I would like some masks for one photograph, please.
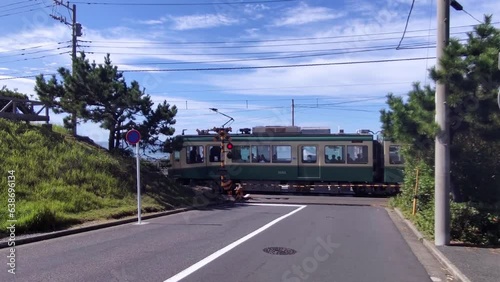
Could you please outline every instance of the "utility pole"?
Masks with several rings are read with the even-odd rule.
[[[53,18],[71,27],[72,29],[72,66],[73,76],[75,73],[76,52],[77,42],[77,37],[82,36],[82,29],[81,24],[76,22],[76,6],[74,3],[71,8],[68,1],[65,5],[62,1],[54,0],[55,4],[66,8],[72,12],[72,23],[68,22],[65,17],[56,16],[54,15],[49,15]],[[76,112],[73,112],[71,117],[73,126],[72,133],[75,137],[77,134],[77,119]]]
[[[292,116],[292,126],[293,126],[295,125],[294,116],[295,105],[294,104],[294,99],[292,99],[292,104],[291,108]]]
[[[448,89],[446,84],[442,81],[437,81],[435,97],[436,114],[435,119],[440,129],[440,131],[435,140],[435,236],[435,246],[449,245],[450,241],[450,205],[449,201],[450,183],[450,174],[449,129],[448,114],[447,95]],[[440,71],[443,67],[440,61],[444,55],[444,49],[448,46],[449,38],[450,14],[450,0],[437,0],[437,55],[436,70]]]

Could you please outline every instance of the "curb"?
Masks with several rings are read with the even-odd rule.
[[[115,221],[98,224],[74,229],[64,230],[38,235],[31,237],[20,239],[15,239],[15,246],[17,246],[56,238],[80,233],[101,229],[125,224],[135,222],[137,221],[137,217],[133,218],[125,219],[120,219]],[[143,216],[141,216],[141,220],[145,220],[159,217],[171,215],[197,209],[210,207],[217,206],[221,206],[231,204],[231,201],[225,201],[220,203],[213,203],[205,205],[182,208],[157,213]],[[6,242],[0,242],[0,249],[8,248],[8,241]]]
[[[406,219],[402,213],[398,208],[394,208],[394,210],[399,217],[401,218],[417,237],[420,242],[430,251],[432,255],[452,273],[454,277],[458,279],[463,282],[471,282],[471,280],[466,276],[440,251],[434,246],[434,244],[425,239],[423,236],[410,221]]]

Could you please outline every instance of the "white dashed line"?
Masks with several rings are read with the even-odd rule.
[[[286,207],[298,207],[298,208],[270,222],[258,229],[245,236],[225,247],[217,251],[191,266],[172,277],[163,282],[175,282],[180,280],[184,278],[198,270],[216,259],[239,245],[257,235],[282,220],[290,216],[306,207],[306,205],[297,205],[275,204],[271,204],[249,203],[244,205],[273,206]]]

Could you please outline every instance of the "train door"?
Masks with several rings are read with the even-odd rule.
[[[298,177],[305,179],[319,179],[320,177],[319,155],[318,150],[318,146],[314,145],[299,145],[297,154],[298,158]]]

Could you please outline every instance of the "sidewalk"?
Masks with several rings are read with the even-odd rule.
[[[494,248],[471,247],[458,245],[444,246],[435,247],[434,243],[424,239],[420,233],[411,222],[405,219],[400,210],[395,209],[396,213],[401,217],[418,238],[429,250],[459,281],[466,282],[500,282],[500,247]]]
[[[500,281],[500,248],[484,248],[461,246],[440,246],[436,248],[443,253],[471,282],[496,282]]]

